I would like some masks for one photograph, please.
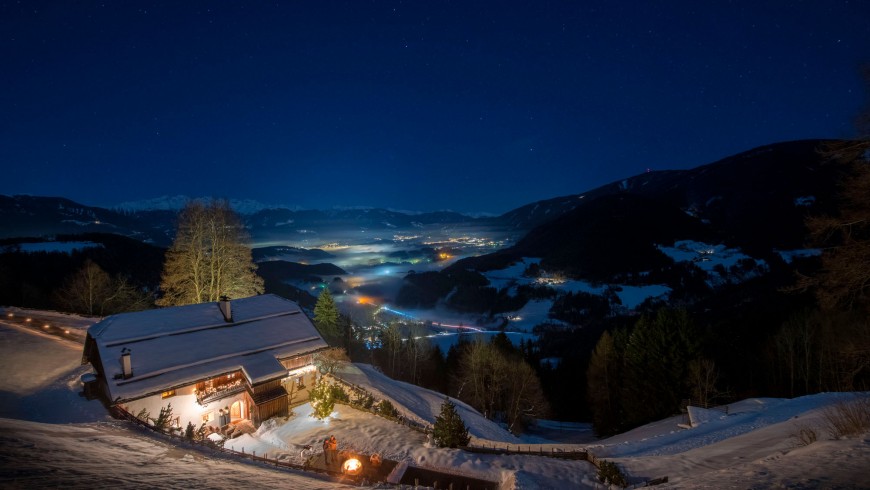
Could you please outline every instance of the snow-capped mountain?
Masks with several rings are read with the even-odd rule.
[[[162,196],[143,200],[123,202],[111,207],[114,209],[129,212],[152,211],[179,211],[189,202],[193,200],[208,203],[214,200],[214,198],[208,197],[198,197],[194,198],[184,195],[177,195],[173,196]],[[288,209],[288,206],[274,205],[267,204],[251,199],[229,199],[230,205],[237,213],[244,215],[249,215],[261,211],[271,209]]]

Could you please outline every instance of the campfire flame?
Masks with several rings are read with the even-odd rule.
[[[347,459],[343,464],[343,472],[350,475],[354,475],[359,473],[362,468],[362,464],[359,460],[355,458]]]

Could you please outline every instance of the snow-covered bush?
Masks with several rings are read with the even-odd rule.
[[[396,419],[399,415],[397,410],[389,400],[384,399],[379,402],[376,407],[377,413],[386,418],[391,419]]]

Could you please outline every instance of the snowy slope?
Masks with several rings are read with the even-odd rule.
[[[388,398],[401,414],[407,418],[431,426],[440,412],[440,408],[445,399],[443,394],[407,383],[393,380],[367,364],[348,364],[335,374],[338,377],[353,384],[363,386],[374,395],[376,399]],[[470,406],[458,400],[453,400],[458,412],[469,428],[469,434],[474,438],[514,443],[520,442],[510,432],[485,418]]]
[[[7,376],[0,378],[0,488],[108,487],[157,488],[228,488],[232,487],[321,489],[341,487],[340,483],[309,474],[285,471],[240,461],[171,442],[107,417],[100,403],[79,397],[78,375],[88,368],[80,365],[81,345],[13,326],[0,324],[0,367]],[[521,445],[546,451],[588,448],[596,456],[617,462],[634,482],[668,475],[669,483],[661,488],[870,488],[867,469],[870,458],[870,433],[833,441],[821,430],[819,442],[800,448],[792,437],[799,425],[819,426],[823,410],[851,395],[832,393],[789,399],[754,398],[730,405],[727,413],[711,411],[693,429],[681,429],[682,417],[662,420],[611,438],[584,445],[553,443]],[[380,453],[389,458],[501,482],[503,489],[564,488],[595,488],[595,470],[589,463],[523,455],[499,456],[430,447],[424,435],[388,420],[341,406],[324,422],[308,417],[309,405],[296,406],[293,418],[266,422],[257,433],[229,441],[227,445],[294,460],[304,444],[315,444],[331,433],[337,437],[340,447]],[[422,421],[432,421],[443,399],[439,394],[389,379],[366,365],[350,365],[340,375],[392,400],[407,417]],[[481,437],[508,443],[505,432],[458,402],[457,406],[476,437],[473,442],[484,443]]]

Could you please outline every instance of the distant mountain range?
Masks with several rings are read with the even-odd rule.
[[[808,140],[769,145],[690,170],[647,172],[582,193],[535,202],[494,217],[476,218],[453,212],[408,213],[384,209],[353,209],[307,210],[270,206],[250,200],[230,202],[242,216],[252,236],[278,241],[283,237],[295,241],[301,236],[339,230],[397,231],[420,229],[429,226],[485,226],[513,231],[518,236],[533,231],[511,249],[499,253],[502,257],[525,255],[548,257],[564,256],[570,249],[585,250],[603,236],[612,236],[614,225],[630,229],[645,226],[652,235],[635,237],[640,241],[713,236],[718,240],[753,250],[800,247],[804,239],[803,220],[808,212],[829,209],[835,188],[833,170],[822,165],[817,150],[822,141]],[[61,197],[16,196],[0,196],[0,238],[93,232],[116,233],[160,246],[171,244],[177,212],[189,198],[184,196],[164,197],[139,202],[124,203],[112,209],[84,205]],[[461,263],[460,267],[490,259],[485,257]],[[653,223],[667,221],[668,232]],[[610,208],[619,214],[607,219]],[[665,214],[675,219],[664,220]],[[655,213],[663,213],[657,221]]]
[[[0,238],[21,237],[38,237],[62,234],[89,233],[116,233],[160,246],[168,246],[172,240],[178,211],[189,200],[183,196],[131,203],[111,209],[85,205],[60,197],[45,197],[18,195],[12,196],[0,195]],[[420,229],[430,225],[448,225],[492,224],[493,222],[452,212],[410,213],[373,208],[320,210],[305,210],[270,207],[250,201],[231,201],[231,205],[240,213],[253,239],[264,238],[274,241],[298,241],[301,237],[345,230],[359,230],[394,231]]]

